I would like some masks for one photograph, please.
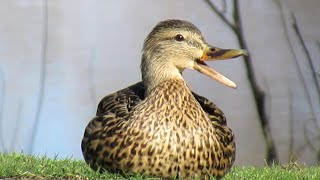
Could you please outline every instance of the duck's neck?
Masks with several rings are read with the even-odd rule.
[[[169,108],[172,109],[181,109],[179,110],[187,109],[191,107],[195,107],[198,105],[185,81],[180,79],[169,79],[171,80],[166,80],[159,84],[154,88],[150,90],[149,94],[147,94],[145,100],[149,103],[148,106],[153,106],[154,109],[157,109],[161,111],[167,111],[165,110]]]
[[[158,85],[159,85],[166,81],[175,80],[183,81],[184,83],[184,80],[181,73],[178,68],[176,68],[170,60],[166,59],[154,59],[151,61],[146,61],[145,57],[143,55],[142,60],[141,66],[142,76],[142,80],[144,84],[146,91],[146,96]]]

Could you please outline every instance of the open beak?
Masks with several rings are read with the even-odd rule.
[[[194,65],[194,69],[208,76],[213,79],[218,81],[221,83],[233,88],[237,88],[235,83],[213,69],[208,66],[204,61],[222,60],[235,58],[243,55],[247,56],[248,54],[247,50],[239,49],[240,50],[234,49],[222,49],[208,45],[203,49],[203,54],[201,58],[195,61]]]

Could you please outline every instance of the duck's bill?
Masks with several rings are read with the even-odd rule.
[[[249,53],[245,50],[239,49],[240,50],[232,49],[222,49],[210,46],[209,46],[204,49],[202,57],[198,60],[196,60],[194,65],[194,69],[200,72],[221,83],[233,88],[236,88],[236,84],[232,81],[208,66],[204,61],[221,60],[223,60],[235,58],[243,55],[247,56]]]

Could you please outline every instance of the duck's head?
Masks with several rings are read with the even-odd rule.
[[[236,84],[213,69],[208,66],[204,61],[229,59],[248,54],[246,50],[226,49],[217,48],[217,47],[207,44],[200,31],[196,26],[189,22],[180,20],[166,20],[157,24],[150,33],[145,40],[142,52],[143,52],[141,64],[142,79],[147,89],[151,89],[158,84],[165,80],[175,78],[182,78],[181,73],[187,68],[196,70],[230,87],[235,88]]]

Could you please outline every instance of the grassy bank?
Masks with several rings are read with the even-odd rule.
[[[51,159],[44,157],[27,156],[19,154],[0,154],[0,179],[6,178],[13,179],[26,179],[30,178],[35,179],[148,179],[145,177],[140,175],[130,176],[122,176],[117,174],[105,173],[100,173],[93,171],[86,165],[84,161],[68,159]],[[320,167],[302,167],[293,163],[286,166],[275,166],[262,168],[252,167],[235,167],[224,179],[274,179],[300,179],[320,179]]]

